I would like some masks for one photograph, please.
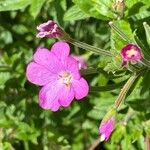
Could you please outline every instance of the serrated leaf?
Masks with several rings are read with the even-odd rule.
[[[30,12],[34,19],[35,18],[36,18],[38,14],[39,14],[42,7],[46,1],[47,0],[32,0],[32,3],[30,8]]]
[[[142,3],[148,5],[150,5],[150,0],[131,0],[133,1],[129,0],[127,0],[125,1],[127,8],[131,8],[132,7],[138,3]]]
[[[150,47],[150,26],[145,22],[143,23],[146,35],[147,42],[149,45]]]
[[[143,18],[148,18],[150,15],[149,6],[145,5],[143,7],[143,5],[139,8],[133,8],[132,7],[133,11],[129,10],[129,15],[128,13],[129,18],[131,18],[135,21],[145,19]]]
[[[24,8],[30,4],[31,4],[32,1],[30,0],[4,0],[0,1],[0,11],[9,11],[16,10]]]
[[[79,0],[74,0],[74,3],[84,12],[90,16],[93,17],[104,20],[110,20],[108,19],[113,18],[114,14],[112,10],[111,9],[113,2],[109,0],[90,0],[92,1],[86,0],[83,1]]]
[[[135,32],[134,34],[134,38],[135,42],[139,45],[145,58],[147,58],[149,60],[150,59],[149,48],[148,50],[146,46],[145,48],[145,45],[143,43],[136,34]]]
[[[142,83],[142,86],[140,94],[143,95],[147,92],[149,92],[150,94],[150,84],[146,84],[149,83],[150,79],[150,70],[147,70],[144,75]]]
[[[142,134],[142,130],[137,126],[134,126],[136,127],[132,130],[131,137],[133,138],[133,142],[139,139]]]
[[[127,101],[126,103],[132,108],[137,111],[144,111],[149,110],[149,107],[146,106],[150,106],[150,102],[149,99],[135,99],[132,101]]]
[[[26,141],[30,140],[35,144],[37,144],[37,138],[40,134],[40,132],[33,127],[29,126],[27,123],[23,122],[22,122],[20,123],[19,124],[19,125],[16,130],[16,135],[15,135],[17,139],[23,140]]]
[[[71,20],[72,21],[73,20],[77,20],[84,19],[90,16],[86,14],[82,11],[81,10],[77,5],[75,5],[69,9],[68,10],[65,14],[64,16],[64,20],[68,21]]]

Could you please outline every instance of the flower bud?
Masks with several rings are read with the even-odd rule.
[[[125,7],[125,3],[124,0],[115,0],[113,7],[114,11],[118,13],[121,17],[123,16],[123,12]]]
[[[71,55],[78,63],[79,70],[83,69],[87,69],[87,65],[88,67],[87,63],[81,56]]]
[[[99,128],[99,132],[101,137],[100,136],[101,141],[105,141],[103,140],[107,141],[109,139],[112,132],[114,130],[116,117],[116,109],[111,109],[105,116],[102,121]]]
[[[140,61],[142,57],[141,50],[137,45],[133,44],[129,44],[125,46],[121,49],[122,64],[124,66],[126,66],[129,61]]]
[[[37,33],[36,37],[41,38],[47,37],[52,38],[58,38],[63,39],[65,40],[68,35],[69,38],[69,35],[58,26],[58,24],[51,20],[50,20],[46,22],[41,24],[38,26],[37,25],[38,35]]]

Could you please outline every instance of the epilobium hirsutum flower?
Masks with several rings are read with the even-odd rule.
[[[48,37],[53,38],[57,38],[63,36],[63,31],[54,21],[50,20],[46,22],[42,24],[41,23],[38,27],[37,25],[37,29],[39,32],[37,35],[38,38]]]
[[[85,59],[80,56],[72,55],[71,55],[78,63],[79,70],[80,69],[87,69],[87,64],[85,60],[83,60]]]
[[[99,128],[100,140],[103,141],[105,140],[106,141],[109,139],[111,134],[114,129],[115,125],[115,120],[116,110],[115,109],[111,109],[105,116],[102,121]]]
[[[122,62],[123,66],[125,65],[130,61],[140,61],[142,57],[140,48],[136,45],[134,44],[129,44],[125,46],[124,46],[121,51]]]
[[[81,76],[79,72],[78,63],[74,58],[69,55],[70,49],[69,45],[67,43],[63,42],[56,42],[52,47],[50,52],[48,49],[39,47],[35,53],[33,57],[33,60],[27,67],[26,75],[28,80],[32,83],[41,86],[43,86],[39,93],[39,105],[44,109],[50,109],[53,111],[57,111],[61,106],[66,107],[70,105],[74,98],[78,100],[83,98],[88,95],[89,87],[87,81],[83,78]]]

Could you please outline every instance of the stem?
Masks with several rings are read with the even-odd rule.
[[[120,106],[121,103],[124,99],[127,93],[131,87],[134,82],[141,73],[141,71],[138,73],[137,73],[130,77],[126,83],[121,90],[121,93],[120,91],[119,95],[116,100],[114,106],[116,109]]]
[[[123,121],[123,124],[126,125],[127,125],[127,124],[132,117],[136,114],[135,110],[134,112],[130,107]]]
[[[87,150],[95,150],[95,149],[101,142],[100,138],[99,138],[94,142],[93,146],[92,144],[91,147]]]
[[[24,148],[25,150],[29,150],[29,145],[27,141],[22,142],[24,143]]]
[[[140,61],[142,64],[149,68],[150,68],[150,62],[144,58],[143,57]]]
[[[150,150],[150,138],[147,134],[145,138],[146,150]]]
[[[127,42],[129,43],[133,43],[133,41],[122,31],[115,25],[114,24],[112,21],[110,23],[109,21],[109,25],[113,28],[111,29],[114,29],[119,36]]]
[[[74,45],[83,49],[91,51],[100,55],[100,54],[103,55],[111,57],[113,56],[111,52],[100,48],[95,47],[90,45],[76,40],[71,38],[69,38],[68,41],[69,42]]]

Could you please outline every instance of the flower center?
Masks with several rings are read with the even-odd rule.
[[[64,84],[68,86],[71,84],[72,76],[69,72],[64,72],[59,75],[60,81]]]
[[[130,57],[136,56],[138,52],[134,49],[129,49],[131,50],[127,50],[126,53],[127,57],[132,58]]]

